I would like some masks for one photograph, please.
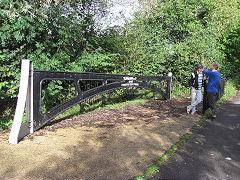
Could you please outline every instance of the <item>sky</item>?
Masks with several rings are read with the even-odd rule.
[[[128,21],[133,18],[134,14],[138,9],[139,11],[139,4],[138,0],[112,0],[112,2],[113,3],[109,4],[109,14],[103,20],[102,18],[103,24],[103,29],[105,29],[107,27],[111,27],[117,25],[122,26]]]

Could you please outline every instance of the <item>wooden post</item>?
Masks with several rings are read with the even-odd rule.
[[[14,118],[9,138],[9,143],[12,144],[17,144],[19,140],[23,138],[25,136],[31,133],[33,133],[33,69],[32,62],[28,60],[22,60],[21,69],[21,75],[19,91],[18,95],[18,99]],[[26,123],[22,125],[22,120],[24,112],[25,106],[26,108]]]
[[[169,95],[169,99],[171,99],[171,86],[172,80],[172,74],[173,76],[172,72],[169,72],[168,74],[168,78],[169,76],[171,78],[170,81],[171,82],[168,82],[167,86],[167,90]]]

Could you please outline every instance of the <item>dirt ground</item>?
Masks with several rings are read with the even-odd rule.
[[[179,140],[179,138],[189,131],[195,123],[200,120],[201,115],[190,115],[186,114],[186,106],[189,102],[189,99],[177,99],[172,100],[151,100],[145,104],[129,105],[124,108],[114,108],[90,112],[73,119],[60,120],[50,124],[42,129],[29,136],[16,145],[12,145],[8,144],[9,130],[0,131],[0,179],[43,180],[64,180],[68,179],[89,180],[116,180],[131,179],[138,175],[142,174],[146,168],[154,163],[154,161]]]

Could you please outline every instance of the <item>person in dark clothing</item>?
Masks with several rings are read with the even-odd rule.
[[[190,113],[191,110],[191,114],[194,114],[196,111],[196,107],[202,100],[202,87],[204,86],[206,78],[203,73],[203,66],[200,64],[199,64],[196,72],[192,73],[191,78],[189,81],[189,84],[191,88],[191,105],[187,106],[187,113]]]
[[[205,114],[206,110],[210,108],[209,107],[207,99],[207,83],[206,81],[203,87],[204,91],[203,89],[203,103],[202,114]]]
[[[213,63],[211,66],[210,70],[204,69],[203,72],[208,78],[209,76],[207,87],[207,97],[208,105],[212,112],[212,118],[216,118],[216,104],[217,100],[218,86],[220,78],[220,76],[219,72],[217,72],[219,65],[217,63]]]

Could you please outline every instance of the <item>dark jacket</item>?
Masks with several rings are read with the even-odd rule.
[[[198,89],[198,73],[196,72],[194,73],[193,74],[192,72],[191,77],[188,83],[189,83],[189,86],[194,87],[196,89]],[[206,80],[203,80],[202,83],[202,87],[205,87],[206,85]],[[204,73],[203,76],[205,76]]]

